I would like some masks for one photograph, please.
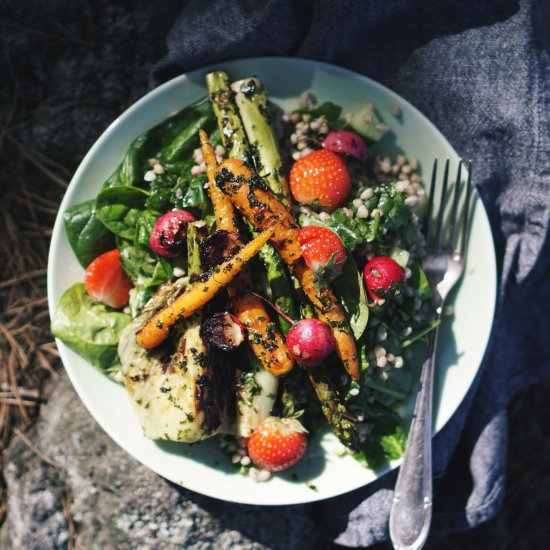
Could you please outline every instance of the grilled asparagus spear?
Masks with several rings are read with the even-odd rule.
[[[247,136],[252,148],[253,158],[257,173],[264,179],[280,201],[287,206],[291,204],[291,198],[288,183],[281,170],[282,166],[281,159],[276,138],[268,118],[267,95],[260,82],[257,78],[249,78],[233,82],[231,87],[235,94],[235,99]]]

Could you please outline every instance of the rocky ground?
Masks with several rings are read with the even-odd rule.
[[[317,530],[308,507],[259,507],[229,504],[192,493],[172,485],[132,459],[99,428],[76,395],[67,377],[63,375],[56,383],[38,422],[25,435],[27,442],[19,438],[11,445],[5,458],[4,476],[9,490],[7,521],[0,530],[0,548],[47,549],[65,548],[72,536],[82,549],[171,548],[205,549],[212,548],[306,550],[315,546]]]

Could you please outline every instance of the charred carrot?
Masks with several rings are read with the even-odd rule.
[[[187,318],[211,300],[219,291],[233,280],[241,271],[248,261],[254,257],[260,249],[271,237],[278,224],[278,220],[271,220],[275,223],[270,225],[256,237],[248,243],[235,255],[203,275],[195,282],[191,284],[185,292],[170,304],[150,318],[137,335],[137,344],[146,349],[151,349],[157,346],[165,340],[169,333],[169,328],[175,324],[180,318]]]
[[[286,374],[294,367],[282,338],[271,319],[262,301],[254,294],[249,271],[246,266],[234,281],[227,288],[234,312],[247,329],[249,343],[254,353],[259,359],[266,370],[277,377]],[[204,160],[206,164],[209,183],[209,192],[218,229],[237,232],[237,227],[234,220],[234,209],[230,200],[215,184],[215,175],[217,163],[214,151],[206,133],[201,130],[200,135],[201,147]]]
[[[209,185],[208,192],[213,206],[217,229],[220,229],[237,232],[237,228],[235,222],[235,213],[234,208],[230,200],[215,184],[215,175],[217,167],[217,162],[215,154],[206,132],[200,130],[199,134],[202,153],[206,166]]]
[[[355,380],[359,380],[360,372],[355,343],[343,310],[329,286],[315,284],[314,273],[306,264],[302,256],[298,236],[299,226],[285,207],[258,176],[254,176],[247,166],[238,159],[228,159],[219,166],[216,175],[216,184],[230,199],[239,211],[257,227],[262,228],[268,227],[274,217],[280,220],[271,239],[283,259],[299,282],[315,309],[317,316],[331,328],[336,341],[336,351],[349,375]]]

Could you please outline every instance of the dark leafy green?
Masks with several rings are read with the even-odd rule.
[[[390,409],[377,406],[373,407],[364,407],[371,428],[368,436],[362,444],[362,450],[354,455],[357,460],[367,467],[375,469],[382,467],[388,460],[392,460],[400,457],[403,453],[406,437],[401,426],[401,418],[396,412]]]
[[[95,257],[108,250],[114,248],[115,244],[113,234],[101,223],[96,214],[95,204],[95,200],[91,200],[84,203],[71,207],[64,212],[64,222],[65,228],[69,242],[80,264],[85,268]]]
[[[145,203],[146,208],[160,212],[164,212],[170,209],[171,205],[171,199],[173,194],[173,190],[178,179],[166,173],[158,176],[150,184],[149,195]]]
[[[146,187],[147,185],[143,178],[145,172],[150,169],[148,162],[150,158],[159,158],[163,155],[162,161],[168,163],[175,173],[181,170],[180,162],[188,160],[188,154],[194,143],[198,143],[197,133],[198,135],[197,121],[206,119],[204,129],[208,132],[214,130],[215,125],[208,99],[203,98],[142,134],[132,142],[121,164],[105,184],[105,187],[122,186],[131,186]],[[169,148],[171,152],[167,158],[165,151]]]
[[[312,109],[308,110],[302,110],[302,112],[306,112],[310,114],[313,118],[317,118],[323,116],[330,122],[336,122],[340,116],[342,111],[342,107],[331,102],[327,101],[316,107]]]
[[[171,142],[164,147],[159,157],[162,164],[175,163],[173,162],[184,160],[197,144],[196,138],[201,128],[207,131],[214,126],[213,119],[209,111],[202,115],[198,108],[192,111],[194,118]]]
[[[188,208],[192,207],[200,209],[202,211],[208,203],[208,199],[204,187],[206,180],[205,178],[193,178],[188,181],[187,190],[180,201],[181,208]]]
[[[337,277],[331,284],[332,288],[341,301],[354,336],[357,340],[361,337],[367,325],[369,314],[369,309],[367,303],[367,298],[362,279],[357,266],[352,256],[348,254],[342,274]]]
[[[341,239],[348,250],[353,251],[360,243],[376,241],[380,252],[388,255],[397,242],[406,248],[412,247],[418,239],[418,229],[412,218],[412,212],[404,203],[404,194],[396,192],[395,183],[389,183],[382,186],[373,186],[373,196],[365,202],[366,206],[372,214],[366,219],[349,217],[343,208],[335,210],[327,220],[321,221],[316,215],[312,215],[307,218],[308,222],[315,225],[321,225],[332,229]],[[353,203],[349,202],[348,208],[354,209]]]
[[[386,459],[391,460],[400,458],[404,452],[406,440],[406,434],[401,426],[397,426],[394,433],[382,436],[380,440],[380,444],[383,450]]]
[[[417,261],[416,263],[415,261],[411,267],[411,276],[409,282],[409,286],[411,286],[419,291],[420,291],[421,297],[425,300],[431,300],[432,294],[429,282],[425,273]]]
[[[118,238],[117,245],[120,251],[120,259],[123,269],[130,277],[136,286],[151,287],[157,286],[165,282],[171,278],[173,273],[173,268],[170,261],[155,254],[148,247],[133,243],[134,241]]]
[[[144,210],[139,216],[137,220],[135,237],[134,242],[137,245],[141,245],[147,247],[149,247],[150,238],[157,220],[161,214],[158,212],[151,210]]]
[[[101,191],[96,200],[96,209],[97,215],[100,220],[110,231],[116,235],[124,238],[133,240],[135,236],[137,223],[140,216],[145,208],[145,203],[149,195],[147,192],[136,187],[124,186],[107,188]]]
[[[93,365],[105,371],[112,371],[120,367],[117,351],[117,347],[121,332],[131,319],[130,315],[122,313],[107,306],[93,301],[87,293],[82,283],[77,283],[68,289],[61,298],[54,313],[51,327],[52,333]]]

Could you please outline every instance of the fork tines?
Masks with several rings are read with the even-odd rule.
[[[445,248],[463,256],[465,252],[466,234],[469,221],[468,217],[471,192],[471,160],[468,164],[468,175],[465,185],[462,181],[462,172],[463,160],[459,160],[449,219],[450,220],[449,235],[445,245],[445,231],[443,226],[445,215],[445,208],[450,197],[448,197],[450,158],[446,159],[439,202],[439,207],[436,214],[435,227],[433,217],[434,205],[437,186],[437,177],[438,159],[434,158],[429,195],[424,224],[427,249],[439,254]],[[465,186],[464,209],[459,231],[457,222],[460,199]]]

